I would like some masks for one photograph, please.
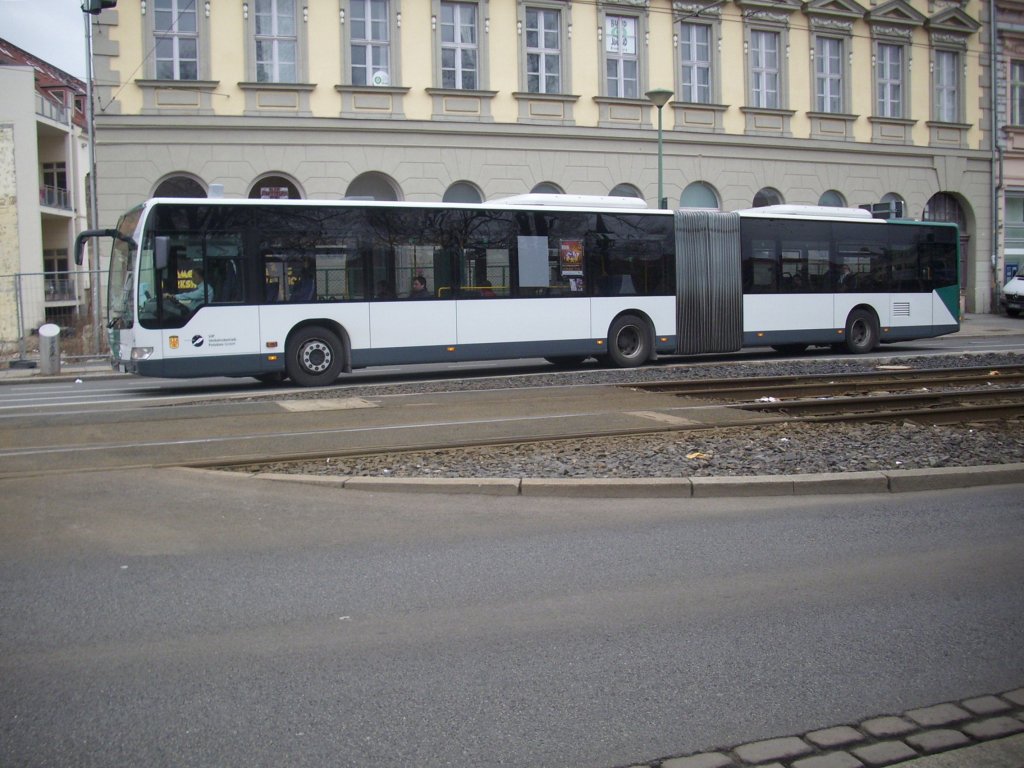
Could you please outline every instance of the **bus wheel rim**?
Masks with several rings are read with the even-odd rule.
[[[637,354],[640,346],[638,333],[632,328],[622,329],[616,339],[616,348],[623,356],[631,358]]]
[[[332,360],[332,351],[329,345],[319,340],[313,340],[303,346],[301,353],[301,361],[304,369],[312,373],[321,373],[327,370],[331,366]]]
[[[868,334],[867,323],[861,320],[858,320],[853,323],[851,330],[851,335],[855,344],[862,344],[866,341]]]

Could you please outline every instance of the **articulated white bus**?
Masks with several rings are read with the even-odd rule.
[[[123,371],[158,377],[251,376],[269,381],[287,378],[302,386],[327,385],[354,368],[377,365],[541,357],[564,365],[594,357],[629,368],[659,356],[731,352],[746,346],[769,346],[790,352],[827,344],[863,354],[881,343],[941,335],[959,330],[958,234],[955,225],[876,219],[861,209],[777,206],[727,213],[705,210],[657,211],[632,198],[526,195],[481,204],[438,204],[352,201],[153,199],[123,214],[116,229],[83,232],[76,245],[77,260],[88,237],[112,237],[107,318],[113,366]]]

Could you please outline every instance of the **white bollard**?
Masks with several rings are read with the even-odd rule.
[[[56,375],[60,373],[61,369],[60,346],[59,340],[60,328],[57,324],[48,323],[39,327],[38,331],[41,363],[41,373],[45,375]]]

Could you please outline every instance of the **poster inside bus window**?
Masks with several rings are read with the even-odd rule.
[[[560,244],[560,264],[561,274],[563,277],[572,276],[583,276],[583,242],[580,240],[562,240]]]

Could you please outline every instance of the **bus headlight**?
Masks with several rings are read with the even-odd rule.
[[[130,360],[135,361],[147,360],[152,356],[154,349],[153,347],[132,347]]]

